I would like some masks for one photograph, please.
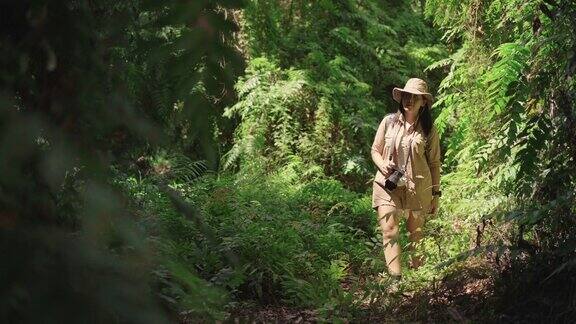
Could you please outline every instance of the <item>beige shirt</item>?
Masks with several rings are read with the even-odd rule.
[[[397,149],[396,154],[393,159],[399,169],[405,172],[406,170],[404,169],[409,158],[409,152],[410,142],[413,138],[415,134],[413,125],[407,122],[405,122],[403,126],[398,128],[398,132],[396,140],[396,145]]]
[[[407,128],[405,135],[404,128],[404,116],[397,111],[397,122],[387,127],[387,119],[393,116],[388,114],[381,122],[375,136],[371,151],[372,159],[378,169],[374,178],[373,185],[372,207],[375,208],[380,205],[395,205],[400,209],[423,210],[428,210],[432,200],[432,187],[438,190],[440,181],[440,153],[439,137],[436,127],[432,127],[430,134],[426,137],[419,122],[415,127]],[[380,184],[384,184],[386,179],[384,174],[389,156],[392,151],[392,143],[395,133],[399,133],[394,144],[397,148],[398,156],[397,166],[402,166],[410,151],[412,156],[407,166],[406,175],[406,198],[401,200],[401,205],[397,206],[399,200],[394,199]],[[414,137],[410,146],[410,136]]]

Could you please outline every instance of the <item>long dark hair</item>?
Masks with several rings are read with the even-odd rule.
[[[432,116],[430,112],[430,107],[428,102],[426,101],[424,105],[420,108],[418,120],[423,130],[426,137],[428,137],[431,131],[433,125],[433,121]],[[404,117],[405,115],[405,111],[404,111],[402,103],[400,103],[398,109],[402,114]]]

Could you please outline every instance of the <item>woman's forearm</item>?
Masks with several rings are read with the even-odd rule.
[[[371,156],[374,163],[379,171],[380,171],[385,177],[387,173],[386,170],[386,163],[382,156],[377,150],[373,149],[371,151]]]
[[[431,174],[432,186],[432,190],[435,191],[439,191],[440,189],[440,168],[439,166],[435,166],[430,169]]]

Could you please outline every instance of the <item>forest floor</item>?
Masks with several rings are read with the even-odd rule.
[[[564,271],[550,278],[550,274],[559,264],[548,258],[526,262],[502,264],[499,260],[485,258],[470,258],[453,271],[427,287],[411,292],[405,290],[393,296],[381,305],[375,304],[357,309],[351,319],[339,317],[340,322],[367,323],[422,322],[474,322],[527,323],[550,321],[556,323],[570,322],[576,314],[576,276],[574,271]],[[312,323],[322,321],[333,322],[312,309],[292,308],[280,305],[240,307],[232,312],[229,322],[250,323],[267,323],[271,322],[292,323]]]
[[[483,311],[489,304],[493,298],[494,288],[494,274],[489,264],[478,260],[468,260],[459,270],[432,284],[426,288],[415,291],[404,290],[390,296],[391,299],[382,304],[374,303],[370,304],[359,302],[359,308],[355,311],[354,318],[349,322],[372,323],[416,321],[433,322],[460,321],[478,320]],[[316,311],[311,309],[293,308],[281,305],[269,305],[238,308],[232,312],[231,322],[267,323],[272,322],[307,323],[322,321],[322,316]],[[346,290],[348,285],[343,281],[343,285]],[[367,280],[372,280],[372,278],[361,278]]]

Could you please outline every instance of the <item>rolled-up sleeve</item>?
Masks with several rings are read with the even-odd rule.
[[[386,122],[386,116],[381,122],[376,133],[371,149],[371,156],[374,163],[378,169],[382,174],[386,174],[384,170],[386,164],[382,156],[385,144]]]
[[[428,144],[426,150],[426,156],[431,173],[433,189],[439,190],[440,181],[441,157],[440,145],[439,134],[435,126],[433,126],[430,135],[428,139]]]

